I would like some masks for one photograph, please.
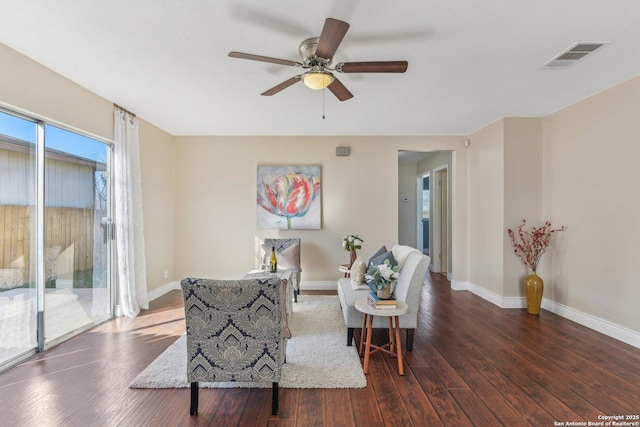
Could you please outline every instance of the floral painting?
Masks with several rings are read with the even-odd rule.
[[[321,199],[320,195],[321,189],[320,166],[258,166],[257,173],[257,229],[321,229]]]

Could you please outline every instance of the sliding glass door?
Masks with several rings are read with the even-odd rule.
[[[110,210],[110,172],[111,148],[110,144],[39,121],[0,111],[0,368],[25,355],[61,341],[110,317],[112,312]]]
[[[35,185],[37,124],[34,120],[7,114],[0,111],[0,364],[31,350],[37,346],[37,325],[36,314],[37,310],[36,273],[36,232],[36,189]]]
[[[109,144],[52,126],[46,125],[45,130],[45,210],[44,214],[45,330],[45,342],[50,342],[88,325],[94,324],[110,314],[110,289],[108,285],[108,245],[103,224],[108,219],[109,182],[107,168],[109,161]]]

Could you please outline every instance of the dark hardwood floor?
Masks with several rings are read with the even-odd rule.
[[[198,425],[233,426],[423,426],[427,425],[450,426],[552,426],[575,421],[597,422],[602,415],[640,415],[640,350],[605,336],[545,311],[538,317],[529,316],[524,310],[503,310],[468,292],[453,292],[442,275],[432,274],[423,289],[419,322],[412,352],[405,353],[405,377],[398,376],[396,362],[381,353],[373,354],[367,388],[361,389],[280,389],[280,411],[278,416],[270,416],[270,390],[246,389],[201,389],[199,415],[191,418],[188,413],[189,389],[135,390],[127,388],[130,381],[185,331],[181,295],[176,291],[159,298],[140,317],[114,319],[30,359],[0,375],[0,426],[169,426]],[[381,341],[386,335],[381,329],[376,336]]]

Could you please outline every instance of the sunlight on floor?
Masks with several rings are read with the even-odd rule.
[[[84,325],[105,314],[107,305],[106,287],[96,289],[47,289],[45,293],[45,324],[47,340],[55,339]],[[36,346],[36,294],[34,289],[24,289],[17,288],[0,294],[0,360],[6,360]]]

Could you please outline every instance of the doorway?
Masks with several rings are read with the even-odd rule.
[[[430,173],[427,172],[417,177],[417,187],[418,191],[417,198],[418,202],[417,207],[417,237],[418,247],[424,255],[430,256],[430,222],[431,202],[430,179]]]
[[[434,272],[444,272],[451,281],[455,267],[453,237],[455,223],[452,219],[455,215],[456,206],[454,202],[455,186],[454,174],[456,162],[456,151],[448,150],[423,152],[398,150],[398,243],[418,248],[424,253],[426,249],[431,260],[430,270]],[[428,205],[428,227],[426,219],[426,209]],[[425,199],[428,194],[429,201],[425,203]],[[428,176],[428,183],[424,180]],[[428,187],[428,192],[424,191]]]

